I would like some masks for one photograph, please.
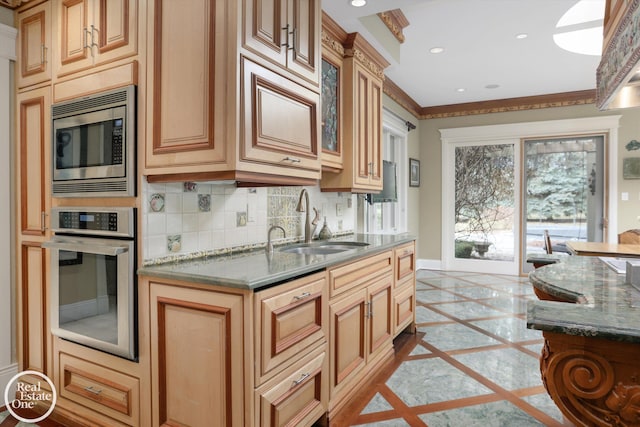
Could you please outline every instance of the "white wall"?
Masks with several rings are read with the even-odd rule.
[[[11,105],[13,98],[12,63],[15,59],[15,44],[17,29],[0,24],[0,200],[6,202],[0,204],[0,236],[4,237],[0,241],[0,390],[3,396],[7,382],[17,373],[17,364],[15,363],[14,316],[15,299],[13,281],[12,266],[14,265],[12,251],[14,240],[11,211],[14,205],[14,200],[11,194],[11,140],[12,122]],[[0,406],[4,405],[3,401]]]

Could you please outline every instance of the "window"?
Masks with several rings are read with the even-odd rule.
[[[381,202],[373,203],[363,202],[365,225],[365,233],[394,234],[405,232],[407,228],[407,192],[408,182],[407,135],[407,129],[404,121],[392,113],[383,109],[383,160],[390,162],[396,166],[397,202]]]

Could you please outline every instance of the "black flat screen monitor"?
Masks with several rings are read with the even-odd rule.
[[[383,163],[383,187],[381,192],[376,194],[374,193],[367,195],[367,200],[370,204],[386,202],[397,202],[397,196],[396,163],[384,160]]]

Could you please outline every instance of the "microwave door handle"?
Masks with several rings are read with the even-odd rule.
[[[42,243],[42,247],[52,249],[56,249],[65,250],[73,252],[85,252],[109,256],[116,256],[124,253],[128,251],[128,248],[124,246],[111,246],[71,243],[50,241]]]

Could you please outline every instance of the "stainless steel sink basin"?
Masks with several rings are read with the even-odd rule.
[[[306,243],[283,247],[279,250],[286,253],[309,254],[316,254],[325,255],[338,253],[369,245],[368,243],[349,241],[326,241],[324,242],[318,242]]]

